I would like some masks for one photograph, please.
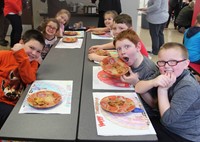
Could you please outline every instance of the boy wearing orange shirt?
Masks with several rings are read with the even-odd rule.
[[[17,102],[19,98],[26,86],[28,84],[32,83],[36,78],[36,74],[38,67],[38,61],[37,61],[41,55],[41,52],[44,46],[44,40],[43,36],[39,31],[33,30],[28,30],[30,31],[26,31],[19,43],[14,45],[14,46],[9,52],[8,50],[0,51],[0,105],[0,129],[10,113],[14,106]]]

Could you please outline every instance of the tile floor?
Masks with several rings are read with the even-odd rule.
[[[178,31],[174,29],[172,21],[169,25],[169,27],[164,30],[165,42],[175,42],[182,43],[183,39],[183,34],[178,32]],[[150,51],[151,51],[151,40],[149,32],[149,29],[145,29],[141,28],[141,16],[138,16],[137,32],[141,39],[145,45],[147,50]],[[155,55],[151,55],[153,61],[157,61],[157,56]]]

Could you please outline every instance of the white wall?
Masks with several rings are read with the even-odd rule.
[[[121,0],[122,9],[122,13],[124,13],[129,14],[132,18],[133,29],[136,31],[137,31],[137,21],[138,13],[137,8],[139,8],[139,6],[140,0]]]

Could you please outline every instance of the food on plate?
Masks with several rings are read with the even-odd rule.
[[[100,63],[101,66],[104,71],[110,75],[116,76],[118,77],[127,73],[128,73],[129,67],[126,63],[121,60],[122,59],[111,57],[107,57],[103,59]]]
[[[110,54],[107,50],[99,49],[95,51],[96,54],[102,56],[110,56]]]
[[[64,31],[64,35],[70,36],[74,36],[78,35],[78,32],[74,31]]]
[[[52,91],[45,90],[43,91],[39,91],[32,94],[27,98],[27,103],[28,101],[29,105],[35,108],[49,108],[54,106],[60,103],[62,99],[61,95],[56,92]]]
[[[78,39],[75,37],[63,37],[62,41],[66,43],[73,43],[77,41]]]
[[[92,34],[97,35],[103,35],[107,33],[103,31],[95,31],[93,32],[92,33]]]
[[[135,107],[133,100],[130,99],[123,96],[116,96],[112,95],[114,96],[110,96],[104,97],[105,98],[101,99],[100,104],[101,108],[107,111],[114,113],[126,113],[132,111]]]

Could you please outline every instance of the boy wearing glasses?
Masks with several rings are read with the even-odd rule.
[[[161,127],[158,131],[158,138],[166,140],[171,141],[196,141],[196,142],[200,140],[200,108],[199,110],[200,102],[200,87],[198,83],[195,79],[190,73],[187,69],[189,64],[187,49],[183,45],[178,43],[171,42],[163,45],[160,50],[158,54],[158,60],[157,64],[159,68],[161,74],[157,78],[147,81],[141,81],[136,84],[135,90],[139,93],[143,93],[154,87],[158,88],[157,94],[158,96],[158,104],[161,120]],[[164,139],[161,135],[159,138],[159,130],[163,129],[162,130],[168,135]]]

